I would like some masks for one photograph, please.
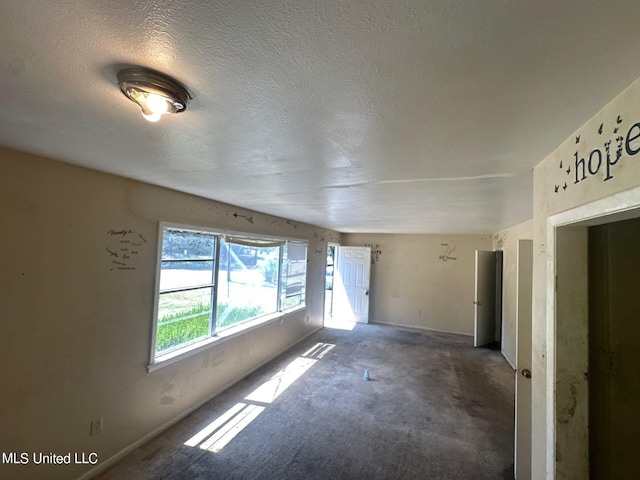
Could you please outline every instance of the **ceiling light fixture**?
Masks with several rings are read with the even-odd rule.
[[[191,97],[185,88],[172,78],[158,72],[140,67],[131,67],[119,71],[117,75],[118,84],[123,94],[140,106],[144,118],[151,122],[157,122],[163,114],[178,113],[186,110],[187,102]]]

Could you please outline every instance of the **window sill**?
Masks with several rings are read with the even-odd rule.
[[[281,312],[275,312],[218,332],[213,336],[163,355],[147,366],[148,373],[151,373],[159,369],[177,362],[201,352],[215,345],[218,345],[257,328],[283,319],[288,316],[306,309],[306,305],[300,305]]]

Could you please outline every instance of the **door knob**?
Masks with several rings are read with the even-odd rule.
[[[366,294],[368,297],[369,293],[369,291],[368,288],[365,292],[365,296]]]
[[[474,301],[473,303],[477,305],[482,305],[482,302],[480,301]]]
[[[521,372],[521,373],[525,378],[530,379],[532,376],[531,371],[527,369],[523,369]]]

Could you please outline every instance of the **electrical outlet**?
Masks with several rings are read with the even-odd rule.
[[[102,432],[103,428],[103,417],[100,417],[91,422],[90,431],[90,436],[94,436]]]

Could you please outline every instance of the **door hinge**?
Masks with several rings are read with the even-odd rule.
[[[600,372],[610,375],[620,375],[620,357],[618,353],[610,352],[600,352],[599,356]]]

